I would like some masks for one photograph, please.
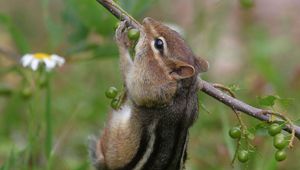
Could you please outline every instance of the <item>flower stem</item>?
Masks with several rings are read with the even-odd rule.
[[[47,75],[46,89],[45,88],[46,92],[45,107],[45,114],[46,132],[46,139],[45,143],[46,155],[47,159],[49,159],[51,153],[52,147],[52,125],[51,108],[51,86],[50,77],[50,73],[46,73]]]

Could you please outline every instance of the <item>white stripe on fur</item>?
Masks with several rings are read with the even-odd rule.
[[[153,150],[154,145],[156,136],[155,137],[155,132],[154,134],[156,127],[155,129],[157,122],[152,122],[154,123],[150,126],[149,131],[150,135],[150,139],[148,143],[147,149],[141,160],[139,161],[133,170],[141,170],[149,158]]]

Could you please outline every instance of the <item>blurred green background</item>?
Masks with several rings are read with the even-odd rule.
[[[0,93],[0,169],[30,169],[85,170],[92,169],[89,163],[87,151],[87,137],[92,134],[99,134],[110,109],[110,100],[106,99],[104,93],[109,86],[123,87],[118,66],[118,53],[113,39],[115,19],[94,0],[0,0],[0,48],[17,53],[20,57],[25,54],[39,52],[55,53],[65,57],[68,61],[63,67],[56,70],[52,76],[52,110],[51,117],[53,145],[50,161],[46,159],[44,146],[46,142],[45,128],[45,94],[43,90],[31,85],[32,97],[26,99],[22,93],[26,85],[22,75],[23,71],[33,77],[32,72],[19,66],[16,61],[0,53],[0,88],[9,91]],[[185,38],[196,54],[210,61],[210,70],[201,76],[206,80],[239,87],[236,93],[239,98],[255,106],[259,106],[258,96],[277,95],[281,97],[271,109],[282,112],[298,123],[300,108],[299,102],[300,96],[300,1],[295,0],[182,0],[120,0],[121,5],[138,20],[148,16],[167,23],[176,24],[184,30]],[[256,151],[252,153],[250,161],[245,164],[235,163],[233,168],[230,163],[235,149],[235,141],[228,136],[228,129],[238,124],[231,110],[203,93],[198,94],[202,106],[198,120],[191,130],[187,169],[196,170],[201,169],[218,170],[226,169],[281,170],[300,169],[300,146],[297,140],[293,149],[288,149],[288,159],[278,164],[274,158],[275,149],[272,145],[272,138],[268,136],[265,129],[260,129],[255,135],[252,145],[256,146]],[[255,127],[260,122],[246,116],[242,116],[249,128]]]

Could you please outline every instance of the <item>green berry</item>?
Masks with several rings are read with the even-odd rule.
[[[128,38],[131,40],[135,40],[135,41],[139,39],[140,33],[141,32],[137,29],[130,29],[128,32]]]
[[[238,152],[238,160],[243,163],[247,162],[249,159],[249,152],[245,150],[242,150]]]
[[[287,156],[286,151],[282,150],[277,150],[279,151],[276,151],[275,155],[275,159],[278,161],[282,161],[286,159]]]
[[[119,100],[115,98],[113,99],[112,99],[111,103],[111,107],[114,109],[118,109],[119,104]]]
[[[275,123],[273,123],[273,124],[269,126],[268,131],[269,135],[274,136],[280,133],[281,133],[282,128],[281,127],[279,124]]]
[[[110,87],[105,93],[106,97],[112,99],[116,97],[118,93],[118,92],[117,88],[113,87]]]
[[[22,89],[21,94],[21,95],[23,99],[27,99],[31,98],[32,94],[32,91],[30,87],[26,87]]]
[[[254,4],[253,0],[240,0],[240,2],[241,6],[247,9],[248,9],[254,6]]]
[[[280,150],[286,147],[288,143],[288,141],[286,140],[284,135],[280,133],[281,134],[278,134],[274,137],[273,142],[274,147]]]
[[[239,127],[234,127],[230,129],[229,134],[231,138],[236,139],[241,137],[241,131]]]

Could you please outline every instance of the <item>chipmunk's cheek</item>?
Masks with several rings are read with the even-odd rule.
[[[136,81],[134,81],[128,82],[128,90],[130,95],[129,97],[135,104],[139,106],[150,107],[163,107],[171,104],[177,89],[177,84],[175,81],[165,82],[158,82],[148,81],[150,80],[146,78],[144,79],[140,79]]]

